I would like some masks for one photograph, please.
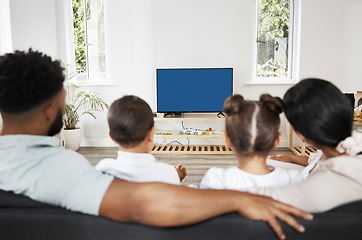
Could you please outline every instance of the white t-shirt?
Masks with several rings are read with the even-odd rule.
[[[12,191],[18,194],[22,194],[40,202],[63,207],[70,210],[82,212],[87,214],[98,215],[100,205],[105,193],[113,179],[113,177],[103,174],[95,170],[83,156],[71,150],[65,150],[59,146],[59,140],[53,137],[28,135],[6,135],[0,137],[0,189],[7,191]]]
[[[276,168],[271,172],[267,174],[261,175],[257,175],[246,172],[236,167],[226,168],[227,169],[213,167],[209,169],[203,178],[200,184],[200,188],[223,189],[235,190],[242,191],[250,191],[256,188],[267,187],[276,187],[298,182],[303,180],[303,178],[299,171],[293,170],[287,170],[280,168]]]
[[[268,166],[272,170],[270,173],[262,175],[257,175],[246,172],[238,168],[237,166],[225,169],[223,168],[212,167],[207,171],[200,184],[200,188],[207,189],[205,188],[218,189],[225,189],[243,191],[247,191],[249,192],[255,189],[267,187],[270,188],[274,188],[300,182],[304,180],[308,177],[310,171],[320,159],[322,155],[322,152],[318,151],[318,153],[312,154],[309,160],[309,165],[302,170],[302,171],[290,169],[286,169],[278,167],[274,167]]]
[[[131,153],[122,151],[118,151],[118,155],[117,159],[113,159],[109,158],[101,160],[95,167],[98,171],[104,172],[114,176],[128,181],[137,182],[162,182],[176,185],[180,185],[180,180],[179,176],[175,167],[165,163],[157,162],[153,155],[149,154],[141,153]]]

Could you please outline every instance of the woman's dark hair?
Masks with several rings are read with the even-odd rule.
[[[154,120],[152,111],[148,104],[142,99],[136,96],[129,95],[121,98],[113,102],[109,109],[108,116],[108,122],[110,130],[110,134],[115,141],[119,144],[126,148],[135,147],[145,139],[148,132],[154,125]]]
[[[345,95],[335,86],[330,82],[320,79],[313,79],[311,78],[303,80],[287,91],[284,97],[285,110],[285,114],[288,120],[295,130],[314,143],[331,147],[337,147],[338,143],[351,135],[353,124],[353,110]]]
[[[283,109],[283,101],[278,97],[273,97],[268,94],[261,95],[259,101],[246,101],[240,94],[235,94],[226,99],[224,105],[224,111],[226,114],[226,132],[237,154],[250,157],[255,155],[266,156],[274,146],[277,137],[280,124],[280,120],[279,116]]]
[[[29,110],[50,99],[56,95],[63,87],[64,77],[63,72],[64,70],[59,61],[54,61],[48,56],[40,52],[29,49],[29,52],[17,51],[0,56],[0,112],[13,113],[19,113]]]

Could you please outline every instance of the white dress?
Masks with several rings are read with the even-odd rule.
[[[301,170],[286,169],[278,167],[274,167],[268,166],[272,170],[270,173],[262,175],[257,175],[246,172],[238,168],[237,166],[229,168],[219,168],[213,167],[209,169],[203,178],[200,184],[200,188],[207,189],[205,188],[218,189],[225,189],[243,191],[251,191],[255,189],[267,187],[272,188],[283,186],[300,182],[304,180],[308,177],[310,170],[314,167],[323,154],[319,151],[316,153],[311,155],[309,159],[309,165]]]

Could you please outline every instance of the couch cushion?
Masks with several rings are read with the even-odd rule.
[[[0,190],[0,208],[51,208],[51,206],[46,204],[41,203],[33,200],[25,196],[17,194],[15,194],[12,192],[8,192]]]
[[[278,239],[266,222],[249,220],[236,213],[230,213],[196,224],[180,227],[158,228],[135,223],[122,223],[99,217],[73,212],[60,208],[38,203],[26,197],[7,192],[0,191],[0,227],[1,239],[13,240],[18,239],[24,240],[41,239],[67,240],[78,239],[95,240],[99,239],[112,240],[153,239],[164,240],[206,239],[210,240],[223,239],[253,239],[257,240],[264,239]],[[326,239],[331,240],[338,239],[359,239],[362,235],[362,201],[357,201],[321,214],[316,214],[313,221],[298,219],[306,228],[306,233],[300,234],[285,224],[281,223],[284,231],[288,239]]]

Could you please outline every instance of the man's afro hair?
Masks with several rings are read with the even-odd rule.
[[[50,99],[56,95],[63,87],[64,77],[64,69],[59,61],[52,61],[52,58],[40,52],[29,49],[29,52],[17,51],[0,56],[0,112],[13,113],[19,113],[29,110]]]

